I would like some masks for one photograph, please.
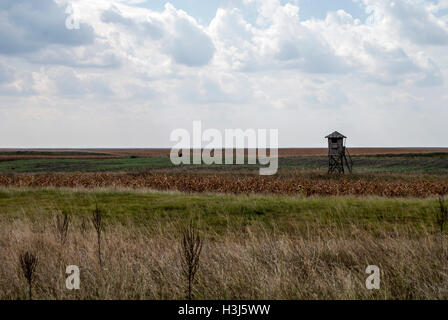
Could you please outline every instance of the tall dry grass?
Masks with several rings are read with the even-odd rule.
[[[198,221],[204,243],[201,254],[201,265],[196,275],[193,295],[195,299],[448,299],[448,237],[433,230],[405,230],[372,234],[360,226],[353,225],[342,230],[335,227],[316,228],[316,226],[303,227],[291,222],[291,231],[287,233],[275,231],[275,225],[269,228],[262,224],[254,223],[238,230],[229,229],[225,234],[216,234]],[[104,226],[102,241],[102,268],[98,263],[97,233],[91,224],[85,224],[80,217],[72,217],[67,241],[60,255],[56,254],[61,244],[52,232],[52,217],[33,223],[25,214],[20,219],[0,218],[0,299],[28,299],[28,287],[18,266],[19,254],[25,251],[35,252],[39,259],[33,283],[33,299],[185,299],[185,278],[179,253],[182,236],[182,225],[175,221],[155,223],[149,227],[142,227],[136,224],[109,223]],[[65,287],[65,266],[73,264],[79,266],[81,271],[81,290],[68,291]],[[373,291],[365,289],[366,267],[372,264],[378,265],[382,271],[381,290]]]

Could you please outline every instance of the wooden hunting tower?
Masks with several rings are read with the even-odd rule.
[[[336,171],[339,173],[345,173],[344,166],[344,161],[350,173],[352,172],[353,163],[349,153],[345,146],[345,141],[346,137],[338,132],[336,131],[325,137],[328,141],[328,150],[329,164],[328,173],[332,173]],[[346,159],[348,154],[349,159],[350,160]]]

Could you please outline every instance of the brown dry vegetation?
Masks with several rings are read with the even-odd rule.
[[[446,236],[425,231],[409,229],[405,231],[383,232],[375,235],[356,225],[352,225],[343,229],[329,227],[300,226],[292,221],[290,228],[292,232],[279,232],[268,230],[262,225],[252,224],[241,230],[229,230],[223,235],[202,232],[204,245],[193,293],[195,299],[448,299],[448,248]],[[104,240],[103,267],[99,266],[96,254],[96,234],[91,224],[84,226],[79,218],[72,220],[67,245],[61,247],[54,233],[50,219],[31,222],[27,217],[8,222],[2,219],[0,226],[0,299],[27,299],[27,285],[20,273],[17,264],[19,254],[23,249],[35,252],[39,259],[32,295],[36,299],[184,299],[186,295],[179,250],[181,236],[180,227],[176,222],[159,221],[148,227],[110,222],[104,229]],[[81,290],[70,291],[65,288],[65,267],[72,264],[79,265],[81,272]],[[370,291],[365,288],[366,267],[372,264],[378,265],[382,271],[381,289]]]
[[[298,195],[353,195],[357,196],[374,195],[393,197],[426,197],[434,195],[448,195],[448,180],[435,180],[431,181],[420,178],[403,181],[388,181],[381,178],[341,178],[331,180],[322,178],[298,177],[273,177],[218,175],[158,174],[145,173],[137,174],[113,173],[62,173],[60,174],[38,174],[0,175],[0,186],[27,187],[46,187],[93,188],[112,187],[143,188],[159,190],[169,190],[185,192],[200,192],[246,194],[256,193],[269,194]]]

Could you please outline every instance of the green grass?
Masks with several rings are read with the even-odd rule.
[[[29,150],[18,150],[16,151],[2,151],[0,152],[0,156],[110,156],[110,154],[104,153],[92,152],[70,151],[51,151]]]
[[[434,153],[431,154],[390,155],[356,156],[352,157],[354,165],[355,172],[380,172],[403,173],[413,172],[426,173],[448,173],[448,154],[442,154]],[[279,168],[300,169],[326,169],[328,166],[328,157],[289,157],[280,159],[279,164]]]
[[[113,159],[33,159],[0,161],[0,173],[32,173],[55,172],[84,172],[107,171],[145,171],[153,169],[175,169],[169,157],[128,157]],[[359,156],[353,157],[355,173],[375,173],[379,172],[390,173],[399,173],[448,174],[448,154],[432,153],[434,154],[425,154],[366,156]],[[288,157],[279,159],[279,172],[285,172],[296,170],[326,170],[328,165],[328,157]],[[237,172],[246,171],[254,173],[258,172],[259,165],[245,165],[182,165],[181,170],[192,170],[196,172],[209,171],[233,171]]]
[[[164,168],[173,166],[169,158],[158,157],[138,158],[127,157],[129,158],[105,159],[36,159],[22,160],[4,161],[0,162],[0,173],[26,173],[49,172],[93,172],[108,171],[141,170],[159,168]]]
[[[415,230],[421,228],[433,228],[434,214],[437,208],[436,199],[395,199],[375,197],[354,198],[348,197],[289,197],[252,195],[248,196],[168,193],[159,192],[123,190],[18,189],[3,187],[0,191],[0,218],[11,220],[25,216],[32,220],[37,220],[59,211],[65,211],[73,215],[89,216],[97,204],[106,214],[106,220],[123,223],[139,224],[146,226],[160,221],[185,223],[191,218],[199,220],[203,226],[213,232],[222,233],[230,228],[243,230],[247,225],[262,224],[269,228],[275,225],[276,230],[289,233],[295,233],[290,228],[291,222],[304,228],[332,227],[339,228],[350,225],[355,225],[368,230],[380,231],[411,228]]]

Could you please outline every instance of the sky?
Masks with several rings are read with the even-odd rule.
[[[280,147],[326,147],[325,136],[336,130],[346,135],[348,147],[447,146],[448,122],[448,0],[207,0],[175,0],[168,2],[160,0],[77,0],[1,0],[0,5],[0,147],[70,147],[74,148],[101,147],[171,147],[170,133],[179,127],[192,131],[193,120],[201,120],[203,129],[278,129]]]

